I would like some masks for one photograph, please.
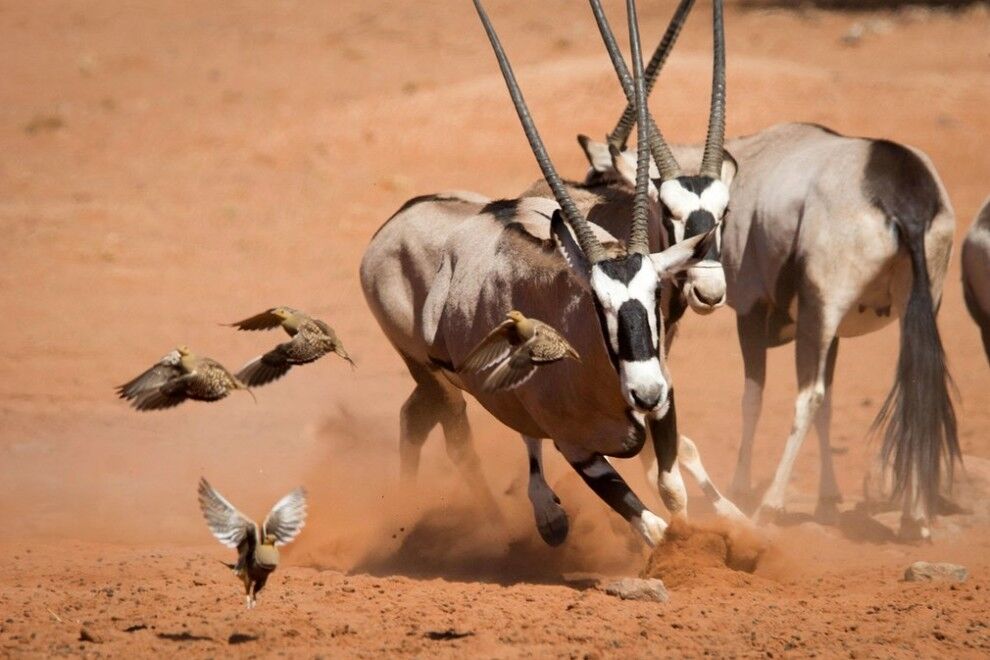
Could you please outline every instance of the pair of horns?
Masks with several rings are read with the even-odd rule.
[[[591,263],[597,263],[608,258],[604,248],[595,235],[590,225],[574,204],[552,162],[530,114],[505,52],[480,0],[474,0],[474,4],[494,51],[521,124],[541,170],[561,209],[564,218],[573,230],[584,254]],[[627,248],[630,252],[648,253],[647,232],[649,165],[648,131],[639,131],[636,191],[634,201],[632,230]],[[634,80],[630,81],[631,89],[627,95],[636,106],[639,126],[653,125],[646,106],[646,91],[634,0],[627,0],[630,40],[630,46],[633,56]]]
[[[627,105],[615,128],[608,136],[608,142],[620,150],[624,147],[634,124],[647,125],[650,149],[663,181],[681,176],[681,169],[662,134],[654,123],[643,124],[638,118],[634,100],[634,93],[626,66],[610,29],[599,0],[590,0],[602,36],[627,99]],[[726,93],[723,0],[713,0],[713,74],[711,103],[708,130],[700,174],[713,178],[719,178],[724,154],[725,110],[725,97]],[[662,68],[680,33],[695,0],[681,0],[660,43],[654,53],[646,70],[646,95],[650,93]]]

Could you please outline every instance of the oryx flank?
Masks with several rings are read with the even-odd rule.
[[[414,476],[420,448],[429,430],[437,423],[443,424],[449,454],[484,497],[488,497],[470,438],[461,390],[467,391],[502,422],[529,438],[550,438],[588,485],[652,545],[660,542],[666,523],[646,508],[604,457],[638,454],[646,438],[646,428],[660,424],[669,407],[670,380],[665,365],[662,318],[657,312],[662,280],[699,261],[715,237],[712,230],[654,254],[648,249],[648,150],[645,133],[638,141],[638,175],[628,241],[624,244],[603,229],[588,222],[554,168],[533,123],[502,47],[479,0],[474,3],[490,40],[527,138],[556,201],[536,197],[492,202],[469,193],[412,199],[377,232],[365,255],[360,272],[365,295],[382,328],[402,356],[417,384],[400,413],[400,458],[404,478]],[[507,391],[485,392],[482,376],[455,371],[474,346],[501,321],[507,309],[517,309],[556,327],[580,355],[582,361],[564,360],[540,369],[523,386]],[[633,0],[627,0],[639,125],[649,125]],[[665,492],[683,491],[683,483],[669,470],[659,476]],[[676,447],[664,447],[658,453],[676,456]]]
[[[965,303],[970,314],[980,328],[983,344],[988,361],[990,361],[990,197],[984,203],[967,234],[962,249],[962,274]]]
[[[784,509],[786,488],[796,456],[813,420],[820,442],[821,468],[817,515],[826,519],[835,518],[840,495],[833,469],[829,439],[832,382],[839,339],[870,333],[900,318],[901,342],[895,382],[873,425],[885,427],[881,457],[893,467],[893,495],[902,498],[901,536],[928,538],[939,492],[951,486],[952,468],[959,455],[955,415],[948,389],[949,378],[935,318],[951,249],[955,220],[949,198],[928,157],[916,149],[885,140],[847,137],[813,124],[783,124],[727,143],[739,167],[731,186],[732,212],[726,220],[722,240],[722,261],[727,281],[728,303],[735,311],[746,376],[743,403],[743,435],[732,489],[735,496],[749,495],[752,447],[762,402],[767,348],[795,341],[799,391],[792,428],[780,464],[759,508],[764,518]],[[683,163],[700,158],[700,147],[674,149]]]

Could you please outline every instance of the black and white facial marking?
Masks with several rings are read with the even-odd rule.
[[[659,189],[659,199],[663,208],[664,224],[670,244],[678,243],[693,236],[706,233],[722,221],[728,205],[729,197],[728,187],[720,180],[704,176],[683,176],[661,183]],[[726,282],[720,261],[721,247],[721,233],[719,232],[705,259],[688,270],[683,291],[688,304],[699,313],[707,313],[725,304]]]
[[[598,263],[591,267],[590,283],[604,321],[607,341],[617,364],[623,396],[633,409],[642,413],[660,414],[667,400],[669,385],[661,360],[659,339],[662,335],[662,321],[657,314],[657,298],[658,274],[650,258],[636,253]]]

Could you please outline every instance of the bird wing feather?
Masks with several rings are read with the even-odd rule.
[[[532,361],[530,356],[525,346],[514,351],[510,357],[499,364],[491,373],[485,381],[484,388],[489,391],[506,390],[515,388],[527,381],[536,372],[536,366]]]
[[[275,535],[277,545],[283,545],[287,544],[296,538],[304,526],[307,513],[307,502],[304,488],[298,487],[280,499],[273,507],[263,522],[263,528],[265,535]]]
[[[237,548],[248,538],[252,536],[256,542],[259,537],[259,531],[256,523],[238,510],[208,483],[205,478],[201,478],[198,491],[200,507],[208,526],[215,537],[224,545],[231,548]]]
[[[237,374],[237,378],[250,387],[265,385],[278,379],[285,375],[292,366],[285,355],[282,348],[290,342],[282,343],[274,349],[252,360],[243,366]]]
[[[498,326],[473,348],[462,364],[461,370],[483,371],[499,361],[504,360],[511,350],[514,325],[513,320],[506,320]]]
[[[272,308],[263,312],[229,325],[240,330],[253,331],[273,329],[281,325],[282,320],[272,312],[277,308]]]
[[[173,350],[158,361],[155,365],[148,369],[132,380],[118,387],[117,391],[120,398],[133,399],[143,392],[159,388],[171,379],[183,374],[180,364],[181,356],[177,350]]]

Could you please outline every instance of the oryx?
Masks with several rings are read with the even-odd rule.
[[[646,438],[646,429],[661,426],[669,407],[670,380],[665,366],[662,317],[657,310],[663,280],[702,260],[715,236],[713,230],[651,254],[648,243],[648,151],[646,131],[638,140],[636,191],[625,245],[602,228],[588,222],[554,168],[532,120],[510,66],[480,0],[474,2],[487,33],[529,143],[555,199],[527,198],[491,202],[470,193],[412,199],[376,233],[361,264],[361,282],[370,307],[417,382],[400,415],[400,460],[404,477],[414,475],[420,447],[430,429],[439,422],[444,428],[449,454],[479,491],[487,492],[471,442],[461,391],[466,391],[502,422],[530,439],[549,437],[586,483],[652,545],[659,542],[667,523],[646,508],[604,457],[638,454]],[[565,361],[544,367],[517,390],[485,392],[479,375],[458,373],[457,367],[472,348],[513,308],[557,327],[581,356],[581,362]],[[634,1],[627,2],[638,123],[649,126]],[[683,483],[674,469],[661,470],[659,480],[668,505],[683,501]],[[665,432],[653,432],[659,455],[676,457],[677,448]]]
[[[831,386],[839,339],[874,332],[896,319],[901,319],[901,342],[895,382],[874,423],[885,427],[881,457],[893,467],[893,495],[903,496],[902,536],[927,538],[940,488],[951,485],[952,468],[959,454],[955,415],[948,388],[949,379],[935,317],[951,250],[955,219],[948,196],[928,157],[919,150],[885,140],[848,137],[814,124],[783,124],[727,143],[739,169],[731,184],[732,208],[723,226],[722,261],[727,281],[728,304],[737,312],[737,329],[745,367],[742,441],[732,488],[735,497],[749,494],[752,446],[761,406],[767,348],[795,341],[799,391],[793,425],[773,481],[762,500],[760,512],[764,517],[784,509],[786,488],[797,453],[813,420],[819,436],[821,463],[817,516],[834,518],[840,497],[830,451]],[[700,147],[674,149],[682,163],[699,159]],[[944,471],[949,483],[940,484]]]
[[[649,242],[653,250],[711,231],[721,222],[728,204],[728,187],[735,172],[735,163],[723,148],[725,115],[725,78],[724,31],[721,2],[713,4],[713,86],[708,136],[701,160],[690,163],[698,175],[686,175],[656,125],[650,125],[648,134],[651,154],[658,165],[655,180],[650,183],[651,198],[660,202],[650,216]],[[626,222],[620,199],[635,187],[636,163],[620,154],[633,128],[632,81],[599,0],[590,0],[601,35],[628,101],[627,108],[607,138],[608,145],[578,136],[591,165],[584,184],[572,186],[578,191],[599,193],[606,187],[610,198],[594,207],[589,219],[614,233]],[[662,314],[666,325],[665,350],[669,351],[678,323],[688,306],[704,315],[725,304],[725,280],[719,259],[721,236],[717,236],[702,260],[671,281],[662,298]],[[675,458],[694,476],[720,516],[743,519],[737,507],[719,493],[697,459],[697,449],[691,439],[678,434],[674,396],[671,390],[670,411],[662,423],[651,427],[651,431],[665,433],[665,439],[655,439],[641,455],[651,466],[651,478],[659,483],[660,468],[680,478]],[[550,543],[562,542],[567,530],[566,516],[543,474],[540,440],[526,439],[530,470],[528,491],[542,536]],[[651,89],[695,0],[681,0],[646,70],[647,90]],[[551,192],[544,182],[536,182],[523,194],[549,196]],[[650,446],[680,447],[680,453],[660,454],[659,468]],[[686,512],[686,498],[673,502],[664,501],[677,515]]]
[[[962,275],[965,303],[971,316],[980,328],[983,345],[989,362],[990,360],[990,198],[988,198],[981,208],[967,234],[962,247]]]

